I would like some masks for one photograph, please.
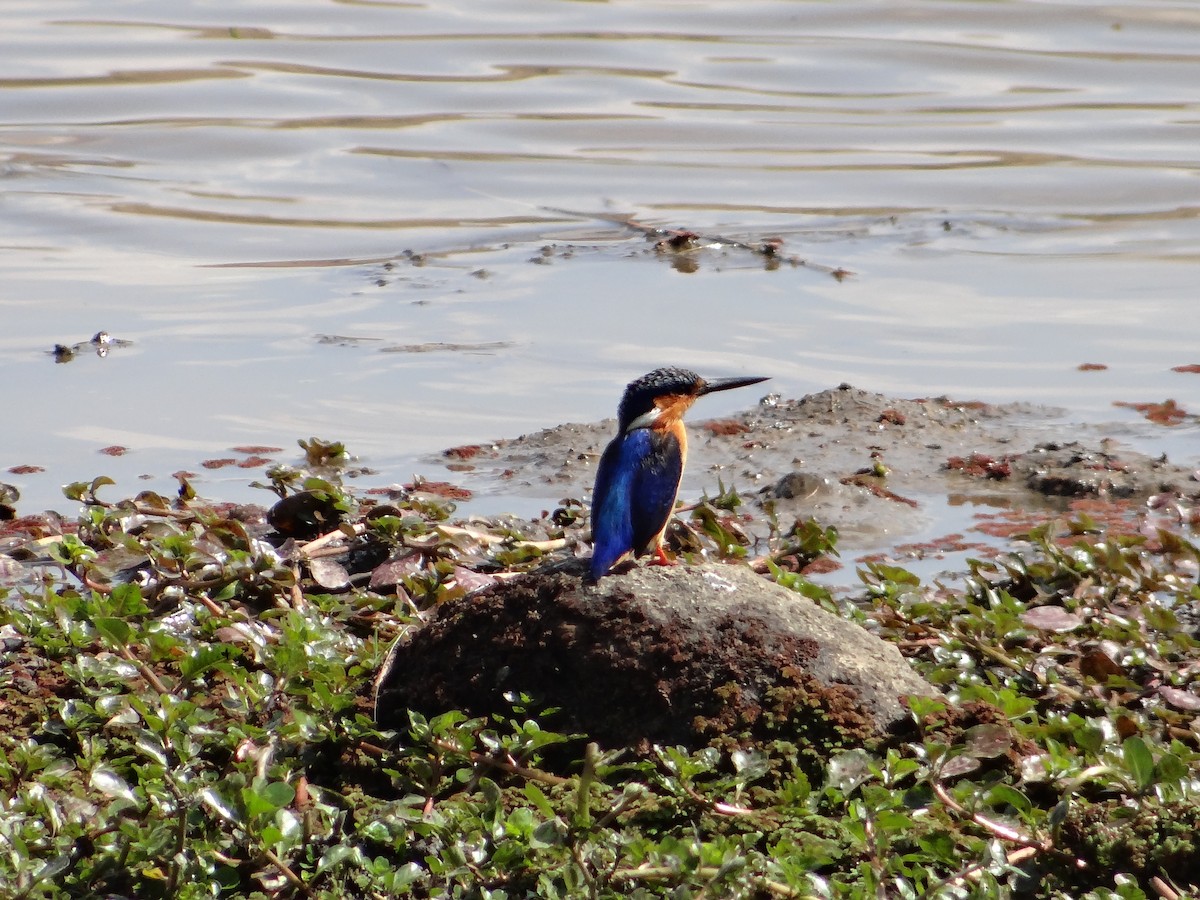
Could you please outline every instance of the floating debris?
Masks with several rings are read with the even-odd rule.
[[[355,346],[369,342],[379,342],[382,338],[370,337],[364,337],[329,334],[317,334],[315,337],[318,344],[340,346]]]
[[[491,342],[469,343],[431,342],[412,344],[392,345],[381,348],[380,352],[395,353],[463,352],[468,353],[488,353],[513,347],[516,343],[509,341],[495,341]]]
[[[90,340],[68,345],[58,343],[47,353],[54,358],[55,363],[64,363],[71,362],[78,354],[89,351],[93,351],[97,357],[105,358],[112,349],[131,346],[133,341],[115,338],[105,331],[98,331]]]

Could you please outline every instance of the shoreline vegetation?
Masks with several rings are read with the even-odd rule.
[[[453,501],[415,485],[386,498],[358,496],[343,483],[345,448],[313,439],[303,467],[268,470],[278,500],[271,509],[201,501],[183,481],[179,497],[108,498],[106,477],[66,488],[82,509],[76,519],[33,517],[0,523],[4,583],[0,594],[0,892],[6,897],[955,897],[1194,897],[1200,882],[1200,724],[1200,593],[1191,501],[1183,496],[1115,506],[1119,514],[1052,513],[1004,535],[1008,545],[949,580],[927,581],[887,561],[859,565],[857,589],[830,591],[819,574],[838,557],[838,531],[818,521],[751,516],[735,492],[725,490],[677,513],[670,544],[682,560],[746,567],[891,643],[941,697],[909,697],[907,727],[879,740],[811,740],[804,698],[794,692],[763,697],[754,718],[723,722],[687,745],[605,739],[560,728],[570,717],[530,693],[498,693],[493,713],[391,711],[403,727],[383,731],[375,722],[375,681],[392,645],[474,591],[496,590],[534,570],[586,556],[586,505],[570,499],[537,520],[453,518]]]

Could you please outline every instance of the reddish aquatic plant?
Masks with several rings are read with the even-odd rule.
[[[997,459],[984,454],[975,453],[967,457],[952,456],[948,458],[945,467],[950,470],[960,471],[969,476],[1000,480],[1009,478],[1012,474],[1011,462],[1014,457],[1006,456]]]
[[[1174,399],[1168,399],[1159,403],[1151,402],[1135,403],[1137,402],[1114,401],[1114,406],[1132,409],[1140,413],[1149,421],[1159,424],[1171,426],[1179,424],[1192,416],[1187,411],[1178,405]]]
[[[723,420],[714,420],[703,423],[702,426],[714,436],[730,436],[748,432],[751,429],[745,424],[733,419],[727,419]]]

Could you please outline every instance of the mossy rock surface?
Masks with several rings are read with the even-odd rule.
[[[563,709],[555,728],[582,732],[610,747],[660,743],[698,747],[732,737],[802,739],[806,746],[858,746],[881,737],[909,717],[901,698],[911,694],[935,695],[934,689],[915,675],[893,646],[740,566],[703,565],[636,569],[589,586],[570,575],[529,575],[505,582],[440,609],[426,627],[396,647],[379,683],[377,717],[383,726],[405,729],[410,708],[428,716],[456,708],[474,715],[503,714],[512,707],[504,694],[528,694],[545,706]]]

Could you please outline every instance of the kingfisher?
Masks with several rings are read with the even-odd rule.
[[[667,367],[654,370],[628,384],[618,408],[618,434],[604,450],[598,468],[593,494],[591,519],[594,545],[588,579],[594,583],[626,554],[643,555],[653,551],[659,564],[670,564],[662,548],[663,537],[675,503],[687,455],[687,436],[681,417],[700,396],[763,382],[767,377],[741,377],[706,379],[687,369]]]

